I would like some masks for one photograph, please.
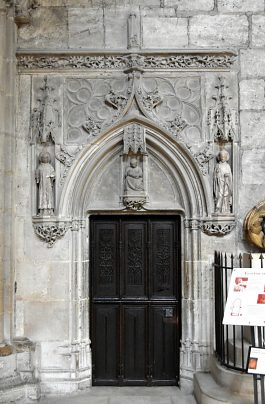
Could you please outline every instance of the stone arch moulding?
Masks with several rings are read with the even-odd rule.
[[[121,179],[120,165],[123,146],[123,132],[127,125],[138,124],[144,127],[149,164],[153,164],[152,171],[157,170],[158,181],[162,174],[163,179],[171,193],[167,198],[170,203],[166,204],[164,200],[156,202],[151,194],[145,208],[137,213],[158,213],[163,214],[170,213],[181,215],[182,221],[182,316],[183,320],[180,371],[182,385],[192,386],[192,381],[194,370],[208,370],[207,359],[210,352],[210,339],[206,338],[204,329],[210,325],[206,323],[205,315],[201,309],[201,299],[200,292],[194,299],[194,288],[201,292],[203,288],[201,273],[201,221],[205,218],[209,218],[209,214],[212,210],[210,194],[210,188],[201,172],[197,163],[185,146],[179,143],[170,135],[144,118],[137,117],[124,120],[114,127],[101,134],[92,144],[85,147],[69,171],[59,203],[59,218],[71,221],[71,248],[70,283],[69,287],[71,303],[70,308],[72,321],[70,349],[73,345],[82,359],[83,366],[88,369],[87,376],[91,378],[91,359],[89,333],[89,320],[87,314],[89,310],[89,289],[88,285],[89,263],[89,215],[95,213],[133,213],[127,211],[119,198],[122,191],[118,186],[115,192],[120,195],[108,205],[105,198],[101,204],[99,188],[109,184],[107,195],[111,190],[113,177],[118,184]],[[149,176],[149,185],[151,189],[152,183]],[[110,174],[113,169],[114,174]]]
[[[93,210],[100,210],[100,208],[91,204],[91,195],[101,172],[115,157],[119,157],[122,153],[123,133],[123,129],[127,126],[135,123],[144,127],[146,141],[148,152],[155,162],[161,166],[164,171],[166,176],[171,178],[171,184],[175,189],[176,202],[170,207],[168,205],[165,209],[178,210],[184,212],[187,219],[208,219],[212,210],[211,191],[208,183],[205,179],[200,170],[197,163],[190,152],[184,144],[175,140],[165,129],[161,129],[143,117],[133,117],[121,121],[116,125],[105,131],[90,144],[84,148],[72,166],[69,172],[62,191],[58,205],[58,216],[62,218],[75,218],[84,219],[88,211]],[[149,201],[146,207],[146,211],[155,210],[155,206],[154,201]],[[111,209],[123,211],[124,209],[121,203],[111,206]],[[158,208],[164,211],[163,205]],[[177,202],[177,195],[180,197]]]

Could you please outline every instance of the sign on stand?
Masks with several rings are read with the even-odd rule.
[[[230,325],[251,326],[251,333],[252,347],[250,347],[247,365],[247,372],[253,374],[254,400],[254,404],[259,404],[259,392],[261,399],[260,403],[265,404],[264,378],[265,370],[265,353],[263,336],[261,327],[265,327],[265,268],[234,268],[231,277],[230,283],[223,321],[223,325]],[[258,380],[260,383],[260,388],[258,388]],[[257,346],[255,346],[257,341]]]
[[[251,346],[249,349],[248,359],[247,364],[247,372],[253,374],[265,375],[265,348],[259,348]]]
[[[258,268],[234,268],[231,277],[228,295],[222,324],[229,325],[261,326],[265,326],[265,268],[256,269]]]

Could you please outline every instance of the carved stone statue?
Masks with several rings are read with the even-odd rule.
[[[130,165],[127,168],[125,172],[125,184],[124,189],[126,193],[130,194],[137,193],[139,194],[139,191],[144,191],[143,174],[142,168],[137,164],[139,164],[137,158],[133,157],[132,157],[130,161]]]
[[[49,216],[54,214],[54,201],[53,184],[55,180],[55,172],[54,168],[50,163],[51,157],[49,152],[41,152],[39,156],[39,165],[36,171],[36,181],[38,185],[38,213],[42,216]]]
[[[43,125],[42,132],[40,138],[40,139],[42,143],[47,143],[49,140],[50,136],[55,143],[55,131],[58,126],[61,126],[60,114],[59,110],[57,106],[57,101],[53,94],[54,89],[51,87],[46,86],[46,91],[43,108]]]
[[[215,203],[215,213],[227,214],[231,213],[232,199],[232,193],[233,183],[232,174],[230,166],[227,161],[229,160],[229,153],[224,149],[219,152],[217,158],[218,162],[216,165],[214,170],[213,187]]]

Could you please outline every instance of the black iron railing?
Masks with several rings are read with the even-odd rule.
[[[215,300],[215,324],[216,346],[216,354],[218,359],[222,365],[235,370],[242,371],[246,370],[246,364],[249,345],[253,345],[254,327],[244,326],[224,325],[222,324],[225,306],[228,294],[229,284],[231,275],[233,268],[252,267],[253,258],[251,254],[240,255],[236,257],[232,254],[228,254],[217,252],[215,252],[214,265]],[[261,340],[264,342],[265,333],[264,331],[264,327],[256,327]],[[258,260],[258,266],[263,269],[264,257],[261,253]]]

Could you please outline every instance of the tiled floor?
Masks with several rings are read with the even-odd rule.
[[[94,387],[77,395],[73,395],[70,397],[53,398],[55,397],[48,398],[44,398],[39,401],[40,404],[197,404],[192,395],[186,395],[180,391],[177,387],[150,387],[152,388],[144,387]]]

